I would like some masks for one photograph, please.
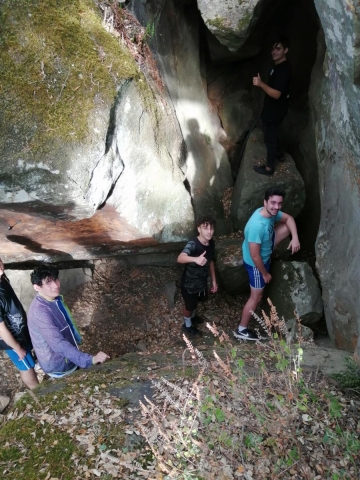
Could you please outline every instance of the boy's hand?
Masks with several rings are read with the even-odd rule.
[[[257,76],[258,77],[253,77],[253,85],[259,87],[261,87],[262,82],[259,72]]]
[[[272,277],[270,273],[265,273],[267,274],[263,275],[264,282],[266,283],[270,283],[270,282],[272,279]]]
[[[194,262],[200,266],[204,266],[207,262],[207,259],[205,258],[206,252],[205,250],[199,257],[194,257]]]
[[[299,251],[300,249],[300,244],[298,239],[294,237],[290,242],[288,247],[287,248],[289,251],[291,248],[292,252],[291,253],[293,254]]]
[[[20,361],[24,359],[27,353],[25,349],[23,349],[20,345],[16,350],[14,349],[17,354],[18,354],[19,360]]]
[[[100,350],[93,358],[93,364],[103,363],[108,359],[110,358],[107,354],[101,351]]]
[[[212,285],[212,286],[210,290],[211,290],[211,293],[216,293],[218,289],[218,286],[215,280],[214,282],[213,280]]]

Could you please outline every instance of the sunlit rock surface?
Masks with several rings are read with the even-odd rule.
[[[304,183],[291,157],[287,154],[284,163],[277,162],[274,175],[270,177],[256,173],[253,169],[254,164],[264,164],[266,161],[266,150],[263,139],[263,134],[259,129],[255,129],[249,138],[234,189],[231,207],[231,220],[236,230],[243,229],[255,209],[263,206],[264,200],[264,194],[267,188],[274,186],[282,187],[286,191],[286,196],[283,205],[282,210],[294,217],[298,215],[304,205],[305,197]]]
[[[207,95],[206,82],[202,70],[205,66],[199,50],[199,16],[195,5],[187,2],[179,2],[171,0],[164,2],[157,1],[151,2],[139,2],[133,6],[137,16],[144,25],[151,24],[156,17],[156,28],[151,44],[156,56],[165,85],[169,92],[183,136],[186,149],[186,160],[183,168],[191,194],[195,216],[212,215],[217,219],[217,234],[225,233],[227,229],[221,199],[225,188],[231,186],[233,182],[228,157],[224,148],[219,142],[218,135],[219,119],[212,114]]]
[[[194,215],[190,197],[183,183],[185,178],[179,167],[182,149],[182,136],[174,116],[161,107],[161,100],[154,97],[154,110],[147,109],[135,82],[128,81],[120,88],[114,110],[114,130],[109,148],[115,158],[121,159],[123,171],[114,188],[108,201],[127,222],[148,237],[152,237],[161,242],[179,241],[187,238],[192,233],[194,225]]]

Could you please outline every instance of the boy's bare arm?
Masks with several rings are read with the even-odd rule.
[[[21,360],[26,356],[26,352],[14,338],[10,331],[8,329],[3,321],[1,322],[0,323],[0,336],[5,343],[10,347],[18,354],[19,358],[19,360]]]

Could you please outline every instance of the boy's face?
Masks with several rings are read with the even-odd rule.
[[[51,277],[46,277],[42,282],[41,286],[37,285],[33,285],[34,289],[42,296],[46,299],[50,301],[54,300],[60,293],[60,281],[57,277],[57,279],[49,278]]]
[[[211,240],[213,236],[214,232],[214,226],[209,224],[210,223],[204,223],[197,227],[197,229],[200,237],[201,237],[207,241]]]
[[[277,43],[272,46],[271,52],[272,58],[276,64],[286,59],[286,55],[288,51],[288,48],[284,48],[282,44],[281,43]]]
[[[264,204],[265,208],[270,216],[276,216],[281,209],[283,201],[283,197],[278,195],[274,195],[269,197],[268,201],[264,200]]]

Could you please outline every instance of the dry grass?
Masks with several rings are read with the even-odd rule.
[[[286,338],[287,332],[284,321],[279,319],[275,307],[272,306],[270,317],[257,318],[267,333],[269,340],[265,343],[258,343],[258,350],[251,363],[246,365],[243,359],[243,344],[235,347],[230,343],[228,337],[215,326],[207,324],[208,329],[220,340],[221,347],[209,360],[186,339],[187,346],[183,367],[192,365],[195,375],[192,382],[187,379],[177,382],[170,382],[165,379],[154,384],[157,393],[154,400],[141,404],[143,419],[137,426],[149,444],[160,469],[167,479],[228,479],[241,478],[258,480],[269,479],[357,479],[359,472],[359,456],[360,442],[355,420],[357,400],[344,398],[340,392],[333,391],[324,377],[317,374],[306,376],[301,369],[302,349],[300,345],[291,346]],[[273,333],[275,327],[278,333]]]

